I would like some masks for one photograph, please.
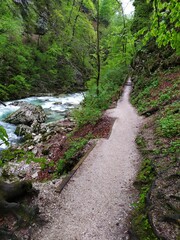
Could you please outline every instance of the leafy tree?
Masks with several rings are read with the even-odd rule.
[[[102,71],[102,81],[108,84],[112,82],[112,84],[115,88],[122,84],[123,81],[133,54],[134,54],[134,40],[131,31],[131,19],[125,16],[123,12],[122,6],[120,2],[111,0],[111,5],[113,9],[111,17],[109,20],[109,24],[107,28],[102,28],[103,33],[102,36],[102,46],[101,44],[103,62]]]
[[[119,6],[118,1],[110,0],[101,0],[100,9],[100,17],[101,23],[102,23],[106,26],[108,26],[110,23],[113,15],[114,16],[116,13],[117,9]]]
[[[101,114],[104,109],[108,108],[111,103],[113,96],[117,96],[120,87],[123,83],[128,73],[128,66],[134,53],[134,43],[131,31],[130,32],[131,23],[131,19],[124,16],[121,5],[119,1],[113,0],[105,0],[103,1],[95,1],[96,5],[96,19],[95,26],[97,37],[96,42],[97,44],[96,49],[96,53],[93,53],[92,55],[96,64],[96,71],[94,75],[87,83],[88,92],[85,98],[84,104],[82,108],[74,113],[76,119],[79,125],[83,125],[89,123],[95,122],[100,118]]]
[[[175,0],[167,1],[158,0],[154,0],[153,3],[153,13],[151,19],[151,30],[149,34],[149,36],[155,37],[159,47],[164,46],[170,44],[172,48],[176,49],[178,54],[180,54],[180,48],[179,44],[180,40],[180,35],[179,31],[180,23],[179,18],[180,20],[180,4],[179,2]]]
[[[136,33],[140,30],[146,27],[147,28],[149,27],[150,23],[150,17],[153,9],[152,7],[152,3],[150,1],[144,0],[134,0],[133,4],[135,8],[133,20],[131,28],[132,33]]]
[[[155,38],[158,47],[161,47],[169,45],[174,49],[176,49],[177,54],[180,54],[180,50],[179,46],[180,36],[179,29],[180,25],[179,21],[180,15],[180,3],[175,0],[170,1],[154,0],[149,0],[140,5],[139,0],[135,0],[134,4],[135,6],[135,14],[133,23],[132,28],[136,36],[136,39],[143,39],[143,44],[146,45],[151,39]]]

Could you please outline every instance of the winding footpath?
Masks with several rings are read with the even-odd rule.
[[[109,139],[100,139],[97,144],[71,179],[54,203],[56,211],[53,212],[52,220],[39,231],[35,232],[32,239],[37,240],[121,240],[129,239],[128,234],[128,215],[132,208],[131,204],[133,203],[136,193],[133,187],[133,182],[136,175],[140,159],[138,151],[135,144],[135,139],[139,128],[142,122],[142,118],[137,115],[136,111],[131,105],[129,101],[131,86],[125,86],[123,97],[119,100],[115,109],[111,109],[106,112],[107,115],[116,119]]]

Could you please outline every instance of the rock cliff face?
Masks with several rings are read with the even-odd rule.
[[[46,115],[42,107],[41,106],[37,106],[27,103],[22,103],[22,106],[16,111],[8,116],[5,120],[6,122],[17,125],[19,124],[23,124],[29,126],[35,126],[38,124],[45,122],[46,118]]]

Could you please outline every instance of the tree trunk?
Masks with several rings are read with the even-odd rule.
[[[72,42],[75,35],[76,25],[77,21],[79,17],[79,13],[80,13],[82,5],[83,5],[83,1],[85,0],[81,0],[78,11],[78,13],[75,18],[72,31],[72,37],[71,42]]]
[[[99,86],[100,78],[101,68],[100,53],[100,32],[99,28],[100,22],[99,4],[99,0],[97,0],[97,47],[96,51],[97,59],[97,76],[96,83],[97,91],[96,89],[97,93],[97,97],[99,94]]]

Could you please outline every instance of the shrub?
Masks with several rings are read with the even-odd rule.
[[[58,173],[61,174],[68,173],[66,172],[70,171],[79,160],[79,157],[81,156],[76,156],[83,148],[87,143],[89,139],[88,137],[86,138],[81,138],[73,140],[70,144],[69,148],[64,155],[64,157],[63,158],[59,160],[57,168]]]
[[[175,115],[168,115],[164,117],[161,118],[158,122],[159,127],[161,135],[168,138],[174,137],[179,135],[180,127],[180,122],[177,114],[173,114]]]
[[[73,111],[72,114],[76,121],[79,127],[80,127],[88,123],[90,123],[95,124],[102,114],[102,111],[108,108],[110,105],[114,96],[116,96],[119,92],[119,86],[115,85],[109,83],[105,85],[100,87],[100,92],[98,96],[97,97],[96,91],[96,87],[92,87],[90,91],[86,94],[83,105],[80,108]]]
[[[74,110],[73,115],[74,118],[78,125],[78,127],[80,127],[88,123],[93,123],[94,125],[99,118],[100,118],[101,114],[101,113],[100,109],[94,107],[93,109],[92,106],[86,106],[83,108]]]
[[[10,148],[2,151],[1,150],[0,157],[1,161],[0,162],[0,166],[2,166],[6,163],[13,160],[14,161],[20,162],[21,161],[25,161],[28,165],[31,162],[35,162],[40,164],[41,168],[44,169],[47,164],[47,160],[45,158],[41,157],[42,158],[35,157],[35,155],[31,152],[27,152],[21,149],[16,149],[14,150]]]

